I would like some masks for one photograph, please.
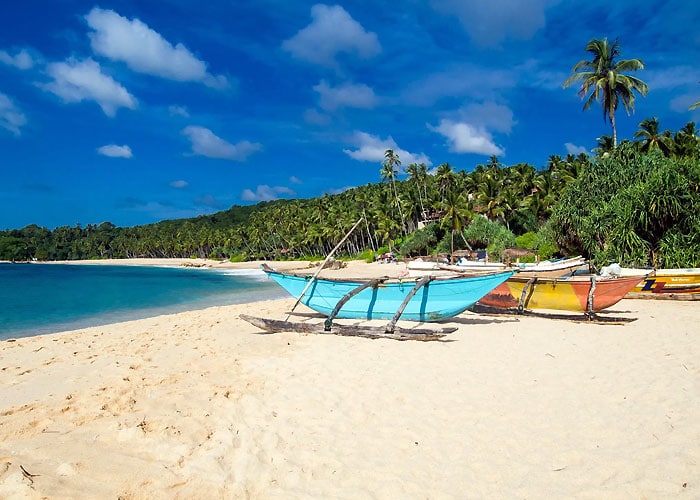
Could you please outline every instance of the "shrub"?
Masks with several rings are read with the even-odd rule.
[[[438,241],[438,236],[439,228],[438,224],[434,223],[427,226],[412,233],[406,237],[404,241],[399,248],[399,252],[405,256],[429,255]]]
[[[514,234],[507,228],[498,222],[490,221],[484,217],[476,216],[463,233],[465,238],[473,248],[481,248],[486,247],[492,260],[497,260],[501,258],[501,254],[504,249],[516,246],[516,240]]]

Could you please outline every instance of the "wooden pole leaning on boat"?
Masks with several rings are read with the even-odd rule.
[[[286,319],[288,321],[291,314],[297,306],[301,301],[305,294],[328,262],[332,256],[338,249],[347,239],[350,235],[357,227],[363,219],[361,216],[358,220],[348,232],[341,240],[331,251],[320,265],[318,270],[309,281],[292,307]]]
[[[527,282],[523,288],[517,309],[517,314],[523,314],[524,309],[529,301],[529,297],[526,301],[527,293],[531,290],[531,286],[535,284],[537,280],[537,276],[532,276]]]
[[[389,279],[385,277],[386,278],[374,279],[366,282],[347,293],[339,300],[331,313],[326,319],[324,323],[324,331],[330,332],[332,327],[333,321],[342,307],[347,301],[367,288],[376,288],[381,283]]]
[[[405,309],[412,298],[421,287],[426,286],[434,279],[434,276],[431,275],[422,277],[418,280],[413,288],[409,291],[404,300],[390,322],[386,325],[385,329],[385,333],[389,334],[393,333],[397,322]]]
[[[594,304],[596,284],[596,275],[594,274],[590,276],[591,286],[588,295],[585,316],[588,320],[594,319],[596,315],[594,310],[595,306]]]

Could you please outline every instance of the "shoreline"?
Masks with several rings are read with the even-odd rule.
[[[299,272],[310,275],[316,273],[320,262],[302,261],[265,261],[233,262],[207,259],[191,259],[187,258],[169,259],[157,259],[138,258],[134,259],[115,259],[27,262],[21,264],[29,265],[113,266],[128,266],[197,269],[210,269],[216,271],[260,271],[261,264],[266,263],[283,272]],[[0,335],[0,341],[62,332],[63,331],[107,325],[113,323],[173,314],[184,311],[200,311],[212,306],[221,304],[197,304],[194,308],[171,306],[161,306],[125,312],[123,318],[115,318],[113,311],[99,314],[63,324],[40,326]],[[341,276],[350,273],[357,278],[375,277],[377,275],[389,275],[393,277],[400,277],[406,265],[367,264],[363,261],[346,261],[342,269],[325,268],[319,275],[324,277]],[[233,304],[253,303],[268,300],[264,297],[257,297],[253,300],[245,299],[243,294],[240,300]],[[287,296],[281,288],[278,296]]]
[[[171,498],[175,497],[320,498],[338,497],[425,498],[503,497],[620,498],[695,496],[700,495],[700,346],[695,327],[700,315],[697,303],[624,299],[605,314],[637,319],[624,325],[601,325],[532,317],[493,316],[464,313],[443,324],[459,328],[444,342],[406,342],[296,333],[265,334],[239,318],[240,313],[283,319],[295,300],[290,298],[205,309],[0,342],[0,498]],[[332,274],[400,272],[401,265],[351,263]],[[302,305],[296,310],[300,321],[314,316]]]
[[[286,272],[296,272],[307,271],[309,275],[316,273],[321,262],[304,260],[298,261],[269,261],[261,260],[242,262],[234,262],[208,259],[172,258],[135,258],[133,259],[109,259],[32,262],[28,264],[97,265],[113,265],[159,267],[176,267],[245,270],[259,270],[262,264],[267,264],[279,271]],[[400,278],[406,276],[407,268],[404,262],[383,263],[379,262],[368,263],[361,260],[343,261],[343,267],[339,268],[325,267],[318,276],[324,277],[355,278],[373,278],[387,276],[391,278]]]

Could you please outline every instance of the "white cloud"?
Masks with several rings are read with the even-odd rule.
[[[138,19],[130,20],[111,10],[106,10],[95,7],[85,17],[90,28],[94,30],[90,35],[92,51],[110,59],[126,63],[128,67],[135,71],[178,81],[198,81],[215,88],[223,88],[227,86],[226,77],[210,75],[207,71],[207,64],[193,55],[183,44],[179,43],[174,46],[160,35]]]
[[[436,10],[457,17],[475,44],[485,47],[494,47],[500,45],[505,39],[528,40],[539,30],[545,27],[545,11],[548,5],[559,0],[532,0],[525,2],[518,0],[491,0],[487,1],[479,0],[432,0],[431,3]]]
[[[242,200],[247,201],[269,201],[277,199],[282,195],[294,196],[296,193],[292,190],[286,187],[280,186],[258,185],[255,192],[250,189],[244,189],[241,195]]]
[[[71,58],[65,62],[47,64],[47,73],[55,80],[41,86],[46,90],[53,93],[68,103],[79,102],[85,100],[95,100],[106,115],[111,117],[115,116],[117,110],[121,107],[135,109],[137,105],[136,99],[123,87],[109,76],[103,73],[98,63],[91,59],[80,61]]]
[[[26,70],[31,68],[35,65],[32,56],[25,50],[23,49],[17,53],[13,56],[6,51],[0,50],[0,62],[10,65],[22,70]]]
[[[581,146],[576,146],[575,144],[567,142],[566,144],[565,142],[565,147],[568,154],[572,154],[577,155],[583,153],[583,154],[587,154],[589,153],[587,149],[585,147]]]
[[[177,189],[181,189],[186,187],[189,185],[186,181],[182,180],[177,180],[170,182],[170,186]]]
[[[206,128],[198,126],[187,126],[182,132],[191,141],[193,154],[199,155],[211,158],[244,161],[253,153],[262,149],[262,146],[258,143],[253,143],[246,141],[242,141],[236,144],[232,144],[217,136],[210,130]]]
[[[26,116],[19,110],[17,108],[13,102],[8,96],[1,92],[0,93],[0,127],[4,128],[11,132],[16,136],[21,135],[21,127],[25,125],[27,122]]]
[[[381,163],[384,161],[384,156],[387,149],[392,149],[399,157],[403,168],[408,165],[414,163],[423,163],[427,166],[431,166],[433,162],[423,153],[417,154],[411,153],[398,147],[398,146],[391,136],[384,140],[364,132],[356,131],[353,136],[352,141],[356,148],[355,150],[345,149],[343,151],[352,158],[359,161],[367,161]]]
[[[449,151],[459,153],[470,153],[501,156],[506,153],[503,149],[495,145],[492,139],[491,134],[482,127],[473,125],[463,122],[455,122],[451,120],[443,119],[436,128],[428,124],[428,128],[442,135],[447,138],[449,145]]]
[[[112,144],[110,145],[106,145],[101,147],[97,150],[99,154],[110,157],[119,158],[130,158],[133,156],[131,148],[128,145],[120,146]]]
[[[485,102],[483,103],[475,103],[467,105],[459,114],[465,118],[464,120],[473,123],[477,123],[487,129],[503,133],[510,133],[515,123],[512,111],[506,106],[491,102]]]
[[[324,66],[335,66],[335,57],[339,52],[354,53],[361,58],[367,59],[380,53],[381,48],[375,33],[368,32],[339,5],[329,6],[321,4],[316,4],[311,9],[312,22],[293,37],[283,42],[282,48],[290,53],[296,58]]]
[[[172,105],[168,107],[169,114],[172,116],[179,116],[188,117],[190,116],[188,111],[186,107],[182,106],[180,106]]]
[[[337,87],[330,87],[326,81],[324,79],[312,88],[320,95],[320,107],[327,111],[333,111],[339,108],[347,107],[369,109],[373,108],[377,102],[377,98],[371,88],[363,84],[358,84],[346,83]]]
[[[294,184],[302,184],[302,181],[298,178],[295,176],[291,176],[288,180]]]

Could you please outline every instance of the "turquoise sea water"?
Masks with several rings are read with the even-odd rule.
[[[41,264],[0,264],[0,339],[23,337],[93,326],[221,305],[252,302],[283,297],[288,295],[260,271],[250,271],[128,266]]]

